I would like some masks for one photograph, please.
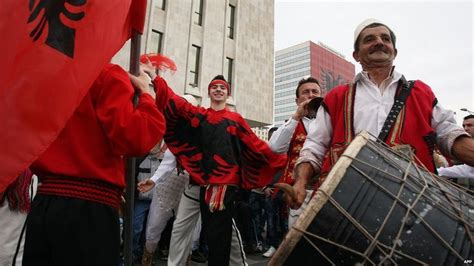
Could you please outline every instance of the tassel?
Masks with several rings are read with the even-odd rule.
[[[209,207],[210,212],[219,211],[221,211],[225,209],[224,201],[226,189],[227,189],[227,185],[209,185],[206,187],[205,196],[205,202]]]
[[[10,210],[15,211],[23,212],[25,213],[29,212],[31,206],[30,199],[29,190],[33,174],[29,169],[20,174],[17,178],[6,190],[4,195],[0,203],[1,204],[5,201],[5,197],[8,202]]]

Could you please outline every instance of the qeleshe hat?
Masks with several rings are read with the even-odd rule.
[[[368,26],[374,23],[377,23],[382,24],[388,28],[385,24],[378,20],[374,18],[370,18],[361,22],[356,28],[354,32],[354,43],[356,43],[357,39],[359,36],[362,30],[363,30]]]

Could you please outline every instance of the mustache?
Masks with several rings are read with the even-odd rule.
[[[369,50],[369,53],[373,53],[376,52],[381,51],[386,53],[387,51],[387,50],[386,46],[382,44],[379,44],[373,47],[373,48]]]

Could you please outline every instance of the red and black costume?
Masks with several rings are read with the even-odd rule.
[[[118,265],[120,242],[119,237],[118,210],[121,195],[125,185],[123,156],[139,156],[147,153],[157,144],[164,134],[165,126],[164,118],[156,106],[152,97],[147,94],[140,95],[138,105],[133,108],[134,89],[127,74],[121,67],[109,64],[102,71],[57,138],[48,148],[31,166],[32,171],[38,176],[41,183],[28,218],[24,261],[25,265],[69,265],[71,260],[81,260],[81,265]]]
[[[209,246],[208,265],[227,265],[229,261],[230,246],[233,221],[232,217],[236,190],[238,186],[248,189],[263,187],[271,183],[276,172],[283,167],[286,161],[286,156],[273,153],[267,143],[261,140],[254,134],[245,121],[239,114],[225,109],[217,111],[211,108],[195,107],[182,98],[176,95],[168,86],[164,80],[158,77],[154,81],[157,92],[157,106],[164,106],[164,113],[167,125],[167,129],[164,138],[169,148],[177,158],[177,160],[195,181],[202,186],[200,198],[203,227],[207,228],[206,232]],[[231,91],[225,81],[215,80],[213,82],[225,83],[229,93]]]
[[[238,185],[246,189],[260,188],[271,183],[274,175],[284,162],[285,156],[273,153],[266,142],[260,139],[254,134],[240,114],[225,109],[217,111],[210,108],[196,107],[192,105],[172,91],[163,79],[157,78],[154,82],[157,89],[157,106],[165,106],[164,112],[167,124],[167,128],[164,138],[169,148],[177,158],[178,161],[196,182],[201,185]]]

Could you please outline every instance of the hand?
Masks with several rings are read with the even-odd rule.
[[[270,187],[266,187],[263,191],[266,197],[269,197],[273,194],[274,190],[274,189]]]
[[[454,157],[460,160],[466,164],[472,166],[474,166],[474,138],[472,138],[464,135],[459,137],[454,141],[452,148],[452,153]]]
[[[146,179],[148,180],[144,180],[138,183],[137,187],[138,191],[143,193],[147,192],[152,189],[155,185],[155,183],[150,179]]]
[[[139,76],[136,76],[132,74],[128,74],[132,84],[136,90],[140,90],[142,93],[146,93],[151,94],[150,87],[150,83],[151,81],[149,76],[145,73],[143,69],[140,69]]]
[[[306,187],[305,182],[300,182],[296,181],[292,188],[293,188],[294,193],[285,193],[284,195],[284,199],[288,206],[293,209],[299,209],[303,203],[305,199],[306,195]]]
[[[308,111],[308,106],[309,102],[313,99],[307,99],[299,104],[296,111],[293,115],[292,117],[293,119],[298,121],[301,120],[304,116],[308,115],[309,109]]]
[[[155,67],[147,57],[147,61],[146,63],[142,63],[140,64],[140,68],[153,80],[155,79],[157,75],[156,73],[156,69]]]

